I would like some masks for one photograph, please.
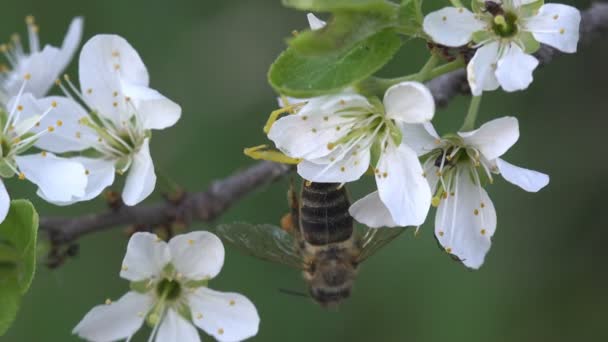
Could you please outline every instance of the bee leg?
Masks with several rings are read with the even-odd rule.
[[[244,150],[244,154],[249,157],[253,159],[260,160],[265,160],[285,164],[296,165],[302,160],[291,158],[289,157],[279,151],[268,149],[268,145],[260,145],[255,147],[245,148]]]

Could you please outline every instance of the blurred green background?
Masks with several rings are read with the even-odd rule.
[[[262,319],[257,341],[608,341],[608,294],[608,213],[604,207],[608,191],[605,129],[608,124],[605,62],[608,58],[608,40],[600,40],[573,56],[563,56],[535,72],[535,81],[528,91],[509,94],[494,92],[484,96],[480,121],[503,115],[518,115],[521,127],[521,141],[505,157],[513,163],[546,172],[552,176],[550,186],[538,194],[529,194],[501,180],[488,189],[498,211],[498,228],[492,249],[480,271],[470,272],[436,248],[431,215],[417,239],[409,232],[363,265],[352,299],[335,311],[325,311],[307,299],[280,294],[277,288],[305,289],[298,271],[258,261],[229,249],[223,273],[209,285],[214,289],[241,292],[255,301]],[[85,15],[85,40],[97,33],[114,33],[124,36],[139,52],[149,68],[153,87],[182,105],[184,114],[175,128],[155,133],[152,149],[156,164],[189,190],[203,189],[209,182],[253,163],[242,155],[242,148],[265,142],[261,129],[267,114],[276,107],[275,95],[265,79],[268,66],[284,47],[284,39],[293,30],[307,26],[303,13],[282,8],[279,0],[197,0],[149,1],[3,0],[0,34],[7,40],[13,32],[25,33],[24,17],[29,14],[37,16],[42,42],[58,45],[72,16]],[[120,228],[82,238],[80,255],[55,271],[41,266],[13,327],[0,341],[78,341],[70,331],[88,310],[108,298],[117,298],[128,290],[128,283],[117,277],[127,241]],[[278,182],[246,198],[218,221],[276,222],[286,210],[285,195],[287,181]],[[427,58],[423,42],[408,43],[383,74],[397,76],[416,70]],[[462,96],[437,113],[436,122],[443,133],[459,127],[468,103]],[[36,200],[41,215],[75,215],[105,208],[101,200],[68,208],[54,207]],[[34,195],[33,187],[13,182],[8,183],[14,198]],[[371,183],[353,186],[354,198],[371,189]],[[145,330],[133,340],[146,341],[149,331]],[[437,1],[425,3],[426,10],[442,5]],[[570,2],[583,10],[589,1]],[[76,63],[71,64],[70,73],[76,75]],[[204,223],[191,228],[205,229]]]

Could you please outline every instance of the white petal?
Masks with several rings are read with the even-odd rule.
[[[38,100],[37,104],[38,109],[43,111],[50,108],[54,102],[57,106],[41,120],[39,126],[33,128],[31,132],[38,132],[42,130],[47,130],[50,125],[56,128],[51,134],[45,134],[38,139],[35,146],[41,149],[57,153],[62,153],[76,151],[81,151],[89,148],[95,144],[98,138],[94,131],[84,125],[80,124],[78,120],[84,117],[88,117],[86,110],[76,102],[66,97],[61,97],[53,96]],[[24,107],[24,112],[28,109]],[[60,121],[61,126],[57,125]]]
[[[533,79],[532,73],[539,64],[538,60],[534,57],[525,53],[518,45],[512,43],[507,49],[505,53],[498,61],[495,75],[499,83],[504,90],[508,92],[516,91],[526,89],[531,83]]]
[[[411,148],[420,156],[440,147],[442,143],[439,137],[431,123],[428,122],[423,124],[401,124],[400,126],[403,136],[403,142]]]
[[[132,84],[147,87],[149,82],[149,76],[146,68],[138,54],[125,39],[116,35],[97,35],[92,38],[83,46],[79,61],[79,71],[80,83],[83,95],[89,106],[98,111],[99,115],[109,119],[118,124],[123,120],[130,117],[132,111],[127,105],[126,100],[121,88],[122,81]]]
[[[138,112],[139,117],[143,120],[143,127],[146,129],[162,129],[173,126],[179,119],[181,115],[181,107],[155,90],[144,86],[134,85],[126,82],[122,82],[123,93],[130,98]]]
[[[80,44],[82,37],[84,22],[83,17],[77,17],[72,20],[62,44],[60,54],[60,60],[57,62],[60,64],[60,68],[59,72],[63,71],[69,64],[71,60],[78,48]]]
[[[532,33],[536,40],[540,42],[556,48],[561,51],[571,53],[576,52],[579,38],[579,28],[581,17],[579,10],[571,6],[560,4],[545,4],[539,10],[537,15],[527,19],[524,23],[525,28]]]
[[[348,133],[350,126],[344,124],[348,120],[336,115],[315,115],[299,114],[285,116],[274,123],[269,132],[268,138],[274,142],[277,148],[287,155],[293,158],[299,158],[312,159],[325,156],[333,151],[328,148],[328,144],[335,142]],[[339,131],[336,127],[340,127]]]
[[[144,232],[137,232],[130,238],[125,256],[123,260],[120,277],[132,281],[139,281],[149,279],[153,277],[157,277],[161,273],[163,269],[171,260],[170,252],[167,243],[158,238],[155,234]]]
[[[479,96],[484,91],[496,90],[499,86],[498,80],[496,79],[495,70],[497,65],[499,48],[499,42],[493,42],[483,46],[478,49],[467,66],[467,76],[469,85],[471,89],[471,93],[475,96]]]
[[[8,213],[10,206],[10,198],[3,181],[1,179],[0,182],[0,223],[2,223],[6,217]]]
[[[423,175],[423,171],[417,156],[413,150],[402,143],[398,148],[391,146],[384,150],[379,161],[376,172],[376,181],[381,199],[390,212],[395,223],[401,226],[419,226],[424,222],[430,208],[431,200],[431,193],[429,185],[427,181]]]
[[[498,157],[496,164],[503,178],[509,182],[520,187],[526,191],[531,192],[537,192],[549,184],[549,176],[540,172],[519,167],[509,163],[499,158]]]
[[[52,203],[59,205],[69,205],[78,202],[91,200],[101,194],[104,189],[113,183],[115,176],[115,172],[114,161],[110,160],[81,157],[75,157],[70,159],[81,164],[85,167],[85,175],[88,170],[88,178],[87,185],[85,189],[85,194],[70,201],[55,201]],[[49,200],[40,192],[37,194],[44,199]]]
[[[491,240],[496,228],[496,213],[492,202],[484,189],[479,187],[472,183],[468,170],[459,170],[455,186],[454,196],[450,195],[445,199],[441,199],[435,218],[435,234],[438,241],[447,252],[459,258],[466,267],[477,269],[482,265],[485,257],[491,246]]]
[[[27,82],[25,91],[33,94],[37,97],[41,97],[45,95],[53,85],[62,69],[57,63],[60,54],[60,50],[54,47],[46,45],[42,51],[31,54],[26,60],[20,62],[12,73],[14,75],[6,85],[7,92],[12,96],[16,95],[23,82],[25,75],[29,74],[30,78]]]
[[[256,335],[258,331],[260,319],[256,309],[252,302],[241,294],[235,293],[227,293],[215,291],[204,287],[200,287],[188,297],[188,303],[190,307],[194,324],[219,341],[224,342],[240,341]]]
[[[435,101],[430,91],[422,84],[418,82],[403,82],[390,87],[386,92],[384,98],[384,104],[387,117],[391,118],[397,121],[411,124],[428,122],[433,118],[435,110]]]
[[[108,342],[127,339],[136,333],[142,325],[148,311],[152,308],[153,302],[153,297],[133,292],[129,292],[117,301],[107,305],[99,305],[90,310],[74,329],[72,333],[84,339],[95,342]]]
[[[197,231],[186,234],[178,235],[172,238],[169,243],[172,263],[176,270],[186,278],[194,280],[210,279],[215,277],[220,271],[223,265],[225,254],[224,247],[220,239],[215,235],[209,232],[203,231]]]
[[[336,148],[336,154],[332,153],[331,156],[336,156],[334,161],[328,160],[329,164],[325,163],[321,164],[314,160],[309,161],[305,160],[299,163],[297,167],[297,171],[300,176],[305,179],[313,182],[326,183],[334,183],[332,182],[342,183],[356,181],[368,170],[370,161],[370,153],[369,149],[354,151],[354,148],[345,153],[342,148]]]
[[[437,43],[448,46],[455,47],[461,46],[467,44],[471,39],[474,32],[482,30],[486,27],[486,23],[476,18],[474,14],[465,8],[445,7],[443,9],[430,13],[424,18],[423,27],[424,31]]]
[[[149,149],[149,138],[146,138],[139,150],[133,157],[133,161],[128,173],[124,188],[122,194],[122,198],[125,204],[131,206],[135,205],[142,201],[152,193],[154,189],[156,181],[156,177],[153,163]]]
[[[312,13],[308,13],[307,15],[307,19],[309,23],[310,29],[314,31],[314,30],[318,30],[321,29],[326,26],[326,22],[318,18]]]
[[[517,141],[519,137],[519,131],[518,120],[514,117],[502,117],[483,124],[479,129],[468,132],[461,132],[457,133],[464,139],[465,144],[473,147],[479,150],[487,160],[492,160],[499,157],[508,151]]]
[[[352,204],[349,210],[350,215],[357,221],[371,228],[390,227],[398,226],[394,221],[388,209],[381,200],[377,191],[371,193]]]
[[[199,342],[200,340],[199,334],[193,324],[185,319],[173,310],[169,309],[163,319],[160,326],[156,337],[155,342]]]
[[[57,157],[51,153],[47,153],[45,157],[41,154],[36,154],[24,156],[16,156],[15,160],[20,171],[24,173],[26,179],[37,185],[44,199],[52,203],[70,201],[85,194],[85,190],[87,183],[87,177],[85,173],[85,169],[81,164],[66,158]]]

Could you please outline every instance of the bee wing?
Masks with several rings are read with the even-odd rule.
[[[359,262],[362,262],[376,253],[404,232],[408,228],[371,228],[365,227],[363,231],[361,239],[361,252],[359,258]]]
[[[293,268],[302,269],[304,264],[297,246],[297,242],[294,237],[277,226],[266,224],[233,223],[229,224],[223,224],[216,227],[215,231],[220,238],[225,242],[235,247],[245,253],[263,260],[284,264]]]

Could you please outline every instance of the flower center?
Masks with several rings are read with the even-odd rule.
[[[518,33],[517,20],[517,15],[512,12],[507,11],[501,14],[494,16],[492,23],[492,30],[499,36],[505,38],[509,38],[514,36]]]
[[[180,296],[182,290],[181,285],[178,281],[168,279],[164,279],[158,283],[156,289],[157,295],[160,297],[164,296],[165,300],[172,301],[176,299]]]

